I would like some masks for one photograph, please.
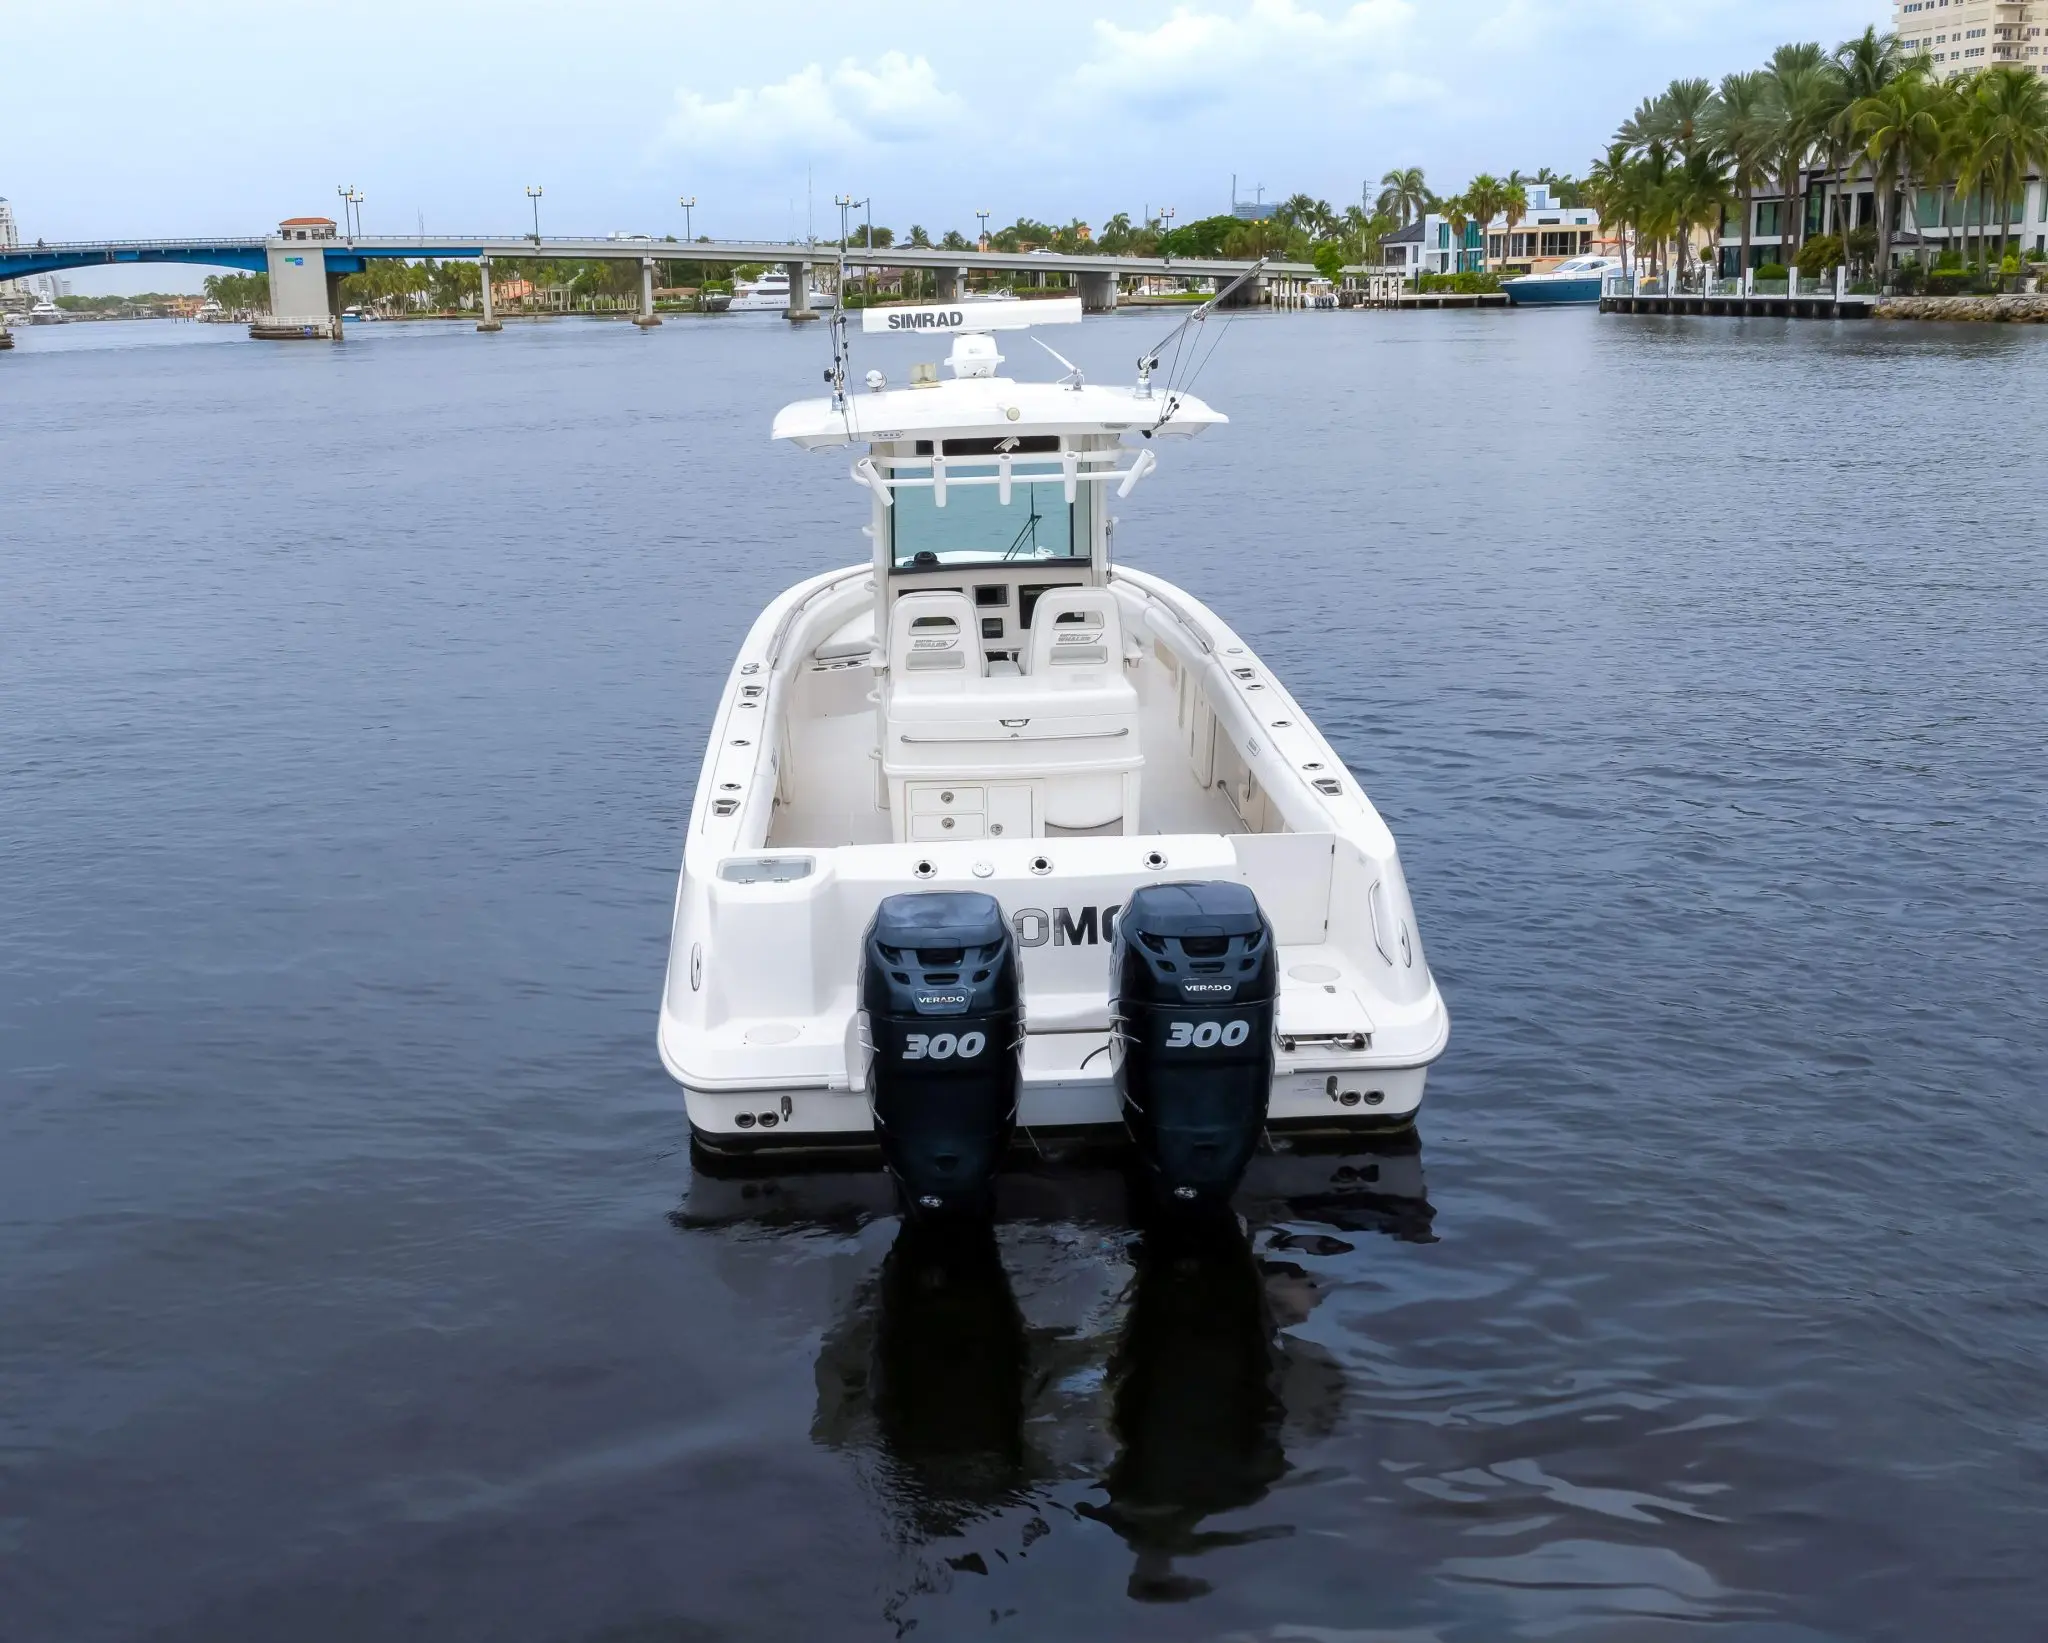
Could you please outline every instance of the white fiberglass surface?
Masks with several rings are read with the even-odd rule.
[[[793,712],[788,727],[784,801],[776,811],[766,843],[773,848],[819,847],[890,842],[890,814],[876,805],[876,721],[872,707],[864,706],[851,712]],[[1198,784],[1176,720],[1173,682],[1149,657],[1141,673],[1139,731],[1143,765],[1138,833],[1153,834],[1236,834],[1247,830],[1220,789]],[[839,706],[848,699],[844,681],[823,676],[839,689]]]

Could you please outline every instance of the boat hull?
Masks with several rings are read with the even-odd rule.
[[[714,1154],[845,1152],[876,1146],[869,1080],[873,1042],[856,997],[862,935],[883,898],[908,891],[967,891],[994,897],[1019,939],[1025,1024],[1017,1121],[1024,1146],[1051,1134],[1122,1138],[1126,1130],[1113,1058],[1109,962],[1116,915],[1142,885],[1217,879],[1248,884],[1274,926],[1281,973],[1268,1127],[1333,1135],[1401,1129],[1415,1119],[1431,1064],[1448,1044],[1449,1017],[1424,957],[1394,840],[1333,750],[1244,642],[1195,600],[1159,579],[1119,568],[1112,577],[1134,668],[1161,721],[1145,731],[1153,766],[1139,814],[1160,832],[932,838],[837,844],[773,843],[781,819],[803,811],[787,761],[802,741],[777,720],[791,691],[838,688],[854,703],[869,686],[865,656],[842,659],[831,636],[873,603],[869,566],[802,582],[768,607],[742,645],[712,729],[678,884],[658,1040],[662,1064],[681,1087],[696,1144]],[[1222,750],[1199,777],[1162,768],[1186,756],[1173,720],[1177,695]],[[865,780],[869,814],[879,814],[868,755],[852,750],[844,793]],[[831,723],[834,744],[875,723],[870,707]],[[1180,831],[1197,799],[1231,830]]]
[[[1597,277],[1589,279],[1551,280],[1537,278],[1509,281],[1502,286],[1512,306],[1532,306],[1597,305],[1602,295],[1603,280]]]

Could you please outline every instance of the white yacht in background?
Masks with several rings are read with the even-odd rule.
[[[736,281],[727,313],[757,312],[785,313],[788,307],[790,292],[788,276],[785,270],[775,267],[753,281]],[[837,306],[835,297],[812,288],[808,292],[810,308],[819,311],[829,310]]]
[[[695,1144],[715,1154],[878,1145],[912,1208],[951,1209],[985,1200],[988,1179],[1013,1136],[1128,1135],[1167,1201],[1227,1195],[1270,1132],[1399,1129],[1412,1120],[1449,1031],[1393,838],[1356,780],[1284,685],[1222,618],[1164,578],[1115,563],[1113,511],[1161,462],[1228,418],[1152,375],[1161,350],[1149,350],[1133,387],[1001,376],[998,334],[1082,318],[1078,300],[865,309],[867,332],[951,334],[950,381],[923,364],[898,388],[869,371],[867,394],[846,391],[845,318],[833,318],[835,394],[786,406],[772,437],[843,463],[866,505],[864,559],[805,579],[771,602],[744,639],[716,711],[689,821],[658,1032],[662,1062],[681,1085]]]
[[[1570,259],[1548,271],[1523,276],[1504,282],[1503,288],[1512,306],[1597,305],[1603,293],[1606,280],[1624,272],[1624,264],[1618,256],[1588,255]]]
[[[49,325],[66,323],[69,317],[48,295],[41,295],[36,298],[26,316],[27,323],[34,325]]]

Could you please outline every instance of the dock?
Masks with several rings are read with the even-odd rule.
[[[1428,293],[1402,293],[1392,305],[1403,311],[1413,310],[1495,308],[1509,306],[1509,300],[1505,292],[1470,293],[1430,292]]]
[[[1755,316],[1829,320],[1874,318],[1880,298],[1871,294],[1836,294],[1828,289],[1794,295],[1730,292],[1723,294],[1603,294],[1599,304],[1602,314],[1723,316],[1728,317]]]

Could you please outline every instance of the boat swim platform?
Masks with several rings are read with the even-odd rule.
[[[1880,299],[1870,294],[1846,294],[1839,296],[1830,291],[1796,294],[1744,294],[1737,292],[1709,295],[1697,293],[1663,294],[1608,294],[1599,299],[1602,314],[1711,316],[1720,317],[1766,317],[1828,320],[1873,319]]]

